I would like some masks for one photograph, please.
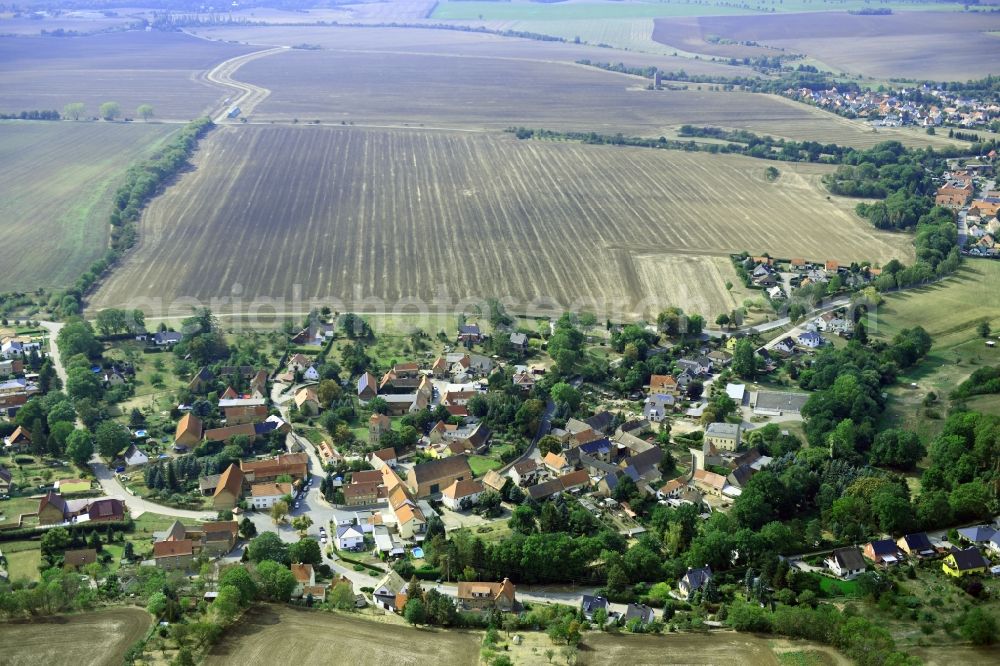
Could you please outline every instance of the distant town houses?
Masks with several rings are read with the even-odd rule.
[[[890,92],[840,90],[835,87],[827,90],[789,89],[784,92],[785,96],[846,116],[867,119],[879,126],[894,127],[913,125],[924,127],[938,127],[945,125],[971,129],[986,128],[992,120],[1000,116],[1000,107],[993,101],[964,96],[927,85]],[[923,101],[917,102],[907,99],[909,92],[919,92]]]

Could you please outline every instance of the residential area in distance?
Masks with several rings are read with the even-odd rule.
[[[248,0],[215,7],[188,0],[121,6],[101,0],[36,0],[0,8],[0,266],[0,604],[0,664],[177,666],[281,663],[523,665],[627,663],[780,666],[995,664],[1000,640],[1000,104],[1000,9],[986,2],[822,0],[741,5],[637,0],[555,2]]]

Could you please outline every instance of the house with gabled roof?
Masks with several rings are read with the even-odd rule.
[[[459,326],[457,339],[459,343],[474,344],[480,343],[485,339],[480,328],[477,324],[464,324]]]
[[[195,545],[192,539],[185,538],[178,540],[166,540],[153,543],[153,560],[158,568],[169,570],[188,570],[192,567],[195,556]]]
[[[466,456],[451,456],[415,465],[408,476],[406,482],[411,492],[417,497],[424,497],[437,494],[457,480],[464,480],[474,478]]]
[[[5,447],[12,451],[21,451],[31,446],[31,437],[29,432],[21,426],[17,426],[11,435],[4,438]]]
[[[959,528],[957,531],[961,539],[971,544],[978,545],[986,544],[997,532],[992,527],[985,525],[976,525],[971,527]]]
[[[571,468],[565,457],[551,451],[544,456],[542,461],[543,465],[555,474],[562,474],[568,472]]]
[[[665,375],[659,375],[655,374],[650,377],[648,392],[650,395],[657,394],[676,394],[678,390],[678,385],[677,380],[674,376],[669,374]]]
[[[534,482],[537,478],[539,470],[538,464],[531,457],[514,464],[508,471],[508,476],[519,486],[525,486]]]
[[[963,550],[954,549],[946,556],[942,563],[942,570],[947,574],[954,577],[959,578],[969,575],[985,573],[989,564],[974,545]]]
[[[861,550],[855,546],[835,549],[829,557],[824,561],[827,566],[834,575],[846,579],[851,579],[864,572],[866,567]]]
[[[928,536],[925,532],[920,532],[906,535],[897,540],[897,546],[906,554],[919,559],[924,559],[937,556],[937,551],[931,542]]]
[[[401,606],[397,609],[396,600],[398,594],[405,591],[407,587],[406,581],[394,570],[390,568],[388,572],[374,587],[372,594],[375,605],[389,611],[398,612],[402,610]]]
[[[189,447],[195,446],[201,442],[203,433],[203,426],[200,418],[189,412],[183,415],[176,426],[174,441],[175,445],[181,445]]]
[[[244,475],[239,466],[233,463],[221,474],[218,484],[213,495],[213,507],[217,510],[232,510],[239,502],[243,494]]]
[[[877,565],[881,565],[886,567],[900,563],[903,558],[903,553],[899,548],[895,541],[891,539],[881,539],[868,542],[863,549],[863,556]]]
[[[461,510],[463,502],[468,502],[470,505],[476,502],[485,489],[481,481],[473,479],[468,479],[459,481],[457,480],[442,491],[442,502],[445,506],[454,511]]]
[[[516,609],[515,586],[507,577],[501,582],[459,582],[456,597],[460,606],[467,610],[476,611],[497,610],[503,612],[510,612]]]
[[[359,377],[357,385],[357,396],[362,403],[366,403],[378,395],[378,383],[375,377],[371,373],[366,371]]]
[[[705,566],[697,568],[689,568],[678,584],[678,588],[680,592],[685,598],[689,598],[694,592],[702,588],[712,577],[712,572],[710,567],[706,564]]]
[[[127,466],[131,467],[144,465],[149,462],[149,457],[134,444],[131,444],[123,456]]]

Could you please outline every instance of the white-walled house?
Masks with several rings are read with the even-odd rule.
[[[363,547],[364,543],[364,535],[361,527],[354,525],[345,525],[337,528],[336,545],[339,550],[353,550]]]
[[[149,463],[149,456],[139,449],[134,445],[131,445],[125,453],[124,458],[127,466],[131,467],[144,465]]]
[[[250,501],[252,507],[257,510],[269,510],[279,500],[292,493],[292,485],[289,483],[256,483],[251,486]]]

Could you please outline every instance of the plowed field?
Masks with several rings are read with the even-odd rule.
[[[850,213],[844,202],[828,200],[818,182],[822,167],[781,165],[782,176],[772,184],[762,174],[768,163],[748,158],[517,139],[502,135],[298,126],[244,126],[217,129],[204,143],[193,170],[151,204],[143,220],[140,245],[91,300],[91,307],[122,305],[147,296],[150,310],[188,312],[191,298],[207,303],[214,295],[239,295],[245,305],[255,298],[276,298],[285,309],[296,297],[365,310],[397,307],[401,302],[507,297],[518,311],[543,303],[554,309],[585,305],[601,311],[639,313],[670,303],[716,312],[731,301],[724,289],[726,267],[692,265],[677,258],[708,258],[743,249],[819,259],[883,261],[911,255],[908,237],[878,233]]]

